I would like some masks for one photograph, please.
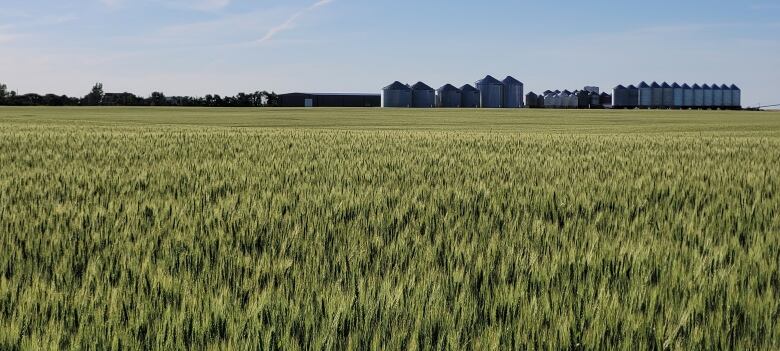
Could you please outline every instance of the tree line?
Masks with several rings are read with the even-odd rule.
[[[239,93],[234,96],[221,96],[217,94],[211,94],[201,97],[179,96],[166,96],[161,92],[154,92],[148,97],[143,97],[130,93],[104,93],[103,83],[96,83],[88,94],[81,98],[52,94],[41,95],[33,93],[21,95],[14,91],[10,91],[5,84],[0,83],[0,105],[9,106],[176,106],[199,107],[268,107],[279,106],[279,96],[273,92],[259,91],[251,93]]]

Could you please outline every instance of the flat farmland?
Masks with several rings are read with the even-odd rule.
[[[64,108],[0,108],[0,349],[263,349],[267,350],[614,349],[780,349],[780,112],[517,110]]]

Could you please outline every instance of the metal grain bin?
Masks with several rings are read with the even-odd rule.
[[[613,104],[613,96],[605,92],[603,92],[600,96],[600,102],[602,106],[612,106]]]
[[[713,95],[713,107],[718,108],[723,107],[723,92],[720,86],[721,85],[714,84],[710,87],[712,87]]]
[[[733,98],[732,91],[730,87],[724,84],[720,86],[723,94],[723,102],[722,106],[725,108],[729,108],[733,107]]]
[[[674,100],[674,94],[673,87],[664,81],[661,86],[662,90],[662,96],[661,107],[666,108],[670,108],[673,106]]]
[[[683,84],[682,88],[683,92],[683,102],[682,107],[685,108],[690,108],[694,106],[694,92],[693,88],[686,83],[687,84]]]
[[[435,107],[435,93],[434,89],[422,82],[418,82],[411,87],[412,91],[412,107],[419,108],[430,108]]]
[[[704,91],[702,87],[697,84],[693,84],[695,85],[692,87],[694,94],[694,102],[693,107],[698,108],[702,108],[704,105]]]
[[[651,87],[653,90],[653,99],[651,105],[651,107],[655,108],[659,108],[664,105],[663,104],[663,87],[654,81],[651,85]]]
[[[412,93],[410,87],[397,81],[383,88],[382,97],[382,107],[389,108],[395,107],[398,108],[406,108],[411,107],[412,101]]]
[[[532,92],[529,92],[529,93],[525,95],[525,106],[529,108],[535,108],[539,107],[538,104],[538,95]]]
[[[712,108],[714,104],[714,96],[713,92],[712,87],[706,84],[705,83],[702,87],[702,88],[704,92],[704,103],[703,107],[706,108]]]
[[[648,108],[652,106],[653,98],[653,90],[651,86],[644,82],[641,82],[638,87],[639,95],[639,100],[638,107],[644,108]]]
[[[450,84],[446,84],[437,90],[436,101],[436,106],[442,108],[457,108],[461,107],[462,99],[462,95],[461,90],[457,88]]]
[[[541,95],[540,94],[537,98],[537,107],[540,108],[545,108],[545,97]]]
[[[545,95],[544,98],[544,104],[545,108],[556,108],[558,107],[557,103],[558,99],[557,97],[558,95],[553,92],[549,92],[551,93]]]
[[[630,85],[626,88],[627,90],[627,100],[624,102],[626,103],[625,107],[630,108],[635,108],[638,106],[639,102],[639,90],[636,86],[632,85]],[[614,97],[613,95],[613,99],[614,101]]]
[[[600,102],[600,95],[599,93],[594,91],[589,93],[590,97],[590,103],[589,101],[590,108],[603,108],[603,107]]]
[[[476,82],[475,86],[480,92],[480,107],[485,108],[502,108],[503,104],[503,91],[504,87],[502,82],[489,75],[484,78]]]
[[[519,108],[523,107],[524,86],[523,83],[514,78],[508,75],[502,82],[504,86],[503,89],[503,100],[502,107],[507,108]]]
[[[581,90],[576,93],[576,96],[578,101],[577,108],[584,109],[589,109],[591,104],[590,91],[585,90]]]
[[[461,107],[466,108],[478,108],[480,105],[480,94],[479,90],[468,84],[466,84],[460,88],[462,98]]]
[[[684,95],[682,86],[681,86],[676,82],[672,84],[673,96],[673,102],[672,107],[678,109],[682,108],[683,107],[683,103]]]
[[[733,84],[730,87],[732,94],[732,108],[739,109],[741,109],[741,89],[737,86]]]
[[[619,85],[613,88],[613,108],[623,108],[627,107],[629,97],[628,96],[628,89],[622,85]]]

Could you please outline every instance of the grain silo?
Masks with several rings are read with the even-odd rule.
[[[727,109],[733,107],[733,98],[732,91],[730,87],[724,84],[720,86],[723,93],[723,102],[722,106]]]
[[[594,91],[589,93],[590,97],[589,95],[590,103],[589,101],[590,108],[603,108],[603,107],[600,102],[600,95],[599,93]]]
[[[523,83],[514,78],[510,76],[508,76],[502,81],[503,85],[503,100],[502,107],[507,108],[521,108],[523,105],[524,87]]]
[[[703,107],[706,108],[712,108],[714,104],[714,96],[713,92],[712,87],[711,87],[705,83],[702,87],[702,88],[704,92],[704,102]]]
[[[698,84],[694,84],[692,88],[693,89],[694,97],[694,102],[693,107],[698,108],[702,108],[704,105],[704,92],[703,88],[699,85]]]
[[[651,83],[651,87],[653,91],[653,99],[651,105],[651,107],[656,108],[660,108],[663,104],[663,90],[662,86],[655,82]]]
[[[683,102],[682,107],[685,108],[690,108],[694,106],[694,92],[693,88],[686,83],[687,84],[683,84],[682,88],[683,92]]]
[[[674,92],[673,87],[666,82],[662,82],[664,83],[661,85],[662,91],[662,98],[661,107],[666,108],[670,108],[673,106],[674,102]]]
[[[569,101],[571,94],[568,90],[564,90],[564,91],[558,94],[559,98],[558,102],[557,107],[562,108],[568,108],[569,106]]]
[[[612,106],[613,104],[613,96],[605,92],[602,92],[600,96],[600,101],[601,105],[606,106]]]
[[[672,107],[678,109],[682,108],[683,106],[684,95],[683,88],[682,86],[681,86],[676,82],[672,84],[673,96],[673,102]]]
[[[462,99],[462,95],[461,90],[457,88],[450,84],[446,84],[437,90],[436,101],[436,106],[442,108],[457,108],[461,107]]]
[[[475,86],[480,92],[480,107],[485,108],[503,108],[503,91],[504,87],[502,82],[489,75],[484,78],[476,82]]]
[[[713,107],[717,109],[718,108],[723,107],[723,92],[720,86],[721,85],[714,84],[710,87],[712,87],[713,97]]]
[[[613,88],[613,108],[623,108],[627,107],[628,101],[628,92],[627,88],[622,85],[619,85]]]
[[[739,109],[741,109],[741,89],[737,86],[733,84],[730,87],[732,94],[732,108]]]
[[[429,86],[422,82],[418,82],[411,87],[412,91],[412,107],[419,108],[430,108],[435,107],[435,90]]]
[[[653,90],[651,86],[644,82],[641,82],[638,87],[639,93],[639,100],[638,107],[643,108],[651,108],[653,101]]]
[[[584,90],[580,90],[575,93],[578,102],[576,107],[580,109],[585,109],[590,108],[591,103],[590,92],[591,91]]]
[[[558,107],[557,102],[558,99],[556,94],[554,92],[550,92],[550,93],[545,95],[544,98],[544,104],[545,108],[556,108]]]
[[[630,85],[626,88],[627,90],[627,98],[625,107],[630,108],[635,108],[638,106],[639,102],[639,90],[636,86],[632,85]],[[613,99],[614,101],[614,97],[613,95]]]
[[[410,87],[397,81],[383,88],[382,97],[382,107],[389,108],[395,107],[398,108],[406,108],[411,107],[412,96]]]
[[[544,108],[546,107],[545,102],[545,97],[541,95],[540,94],[537,98],[537,107],[540,108]]]
[[[529,108],[535,108],[539,107],[538,104],[538,95],[532,92],[529,92],[529,93],[525,95],[525,106]]]
[[[468,84],[466,84],[460,88],[462,98],[461,107],[466,108],[478,108],[480,105],[480,94],[479,90]]]

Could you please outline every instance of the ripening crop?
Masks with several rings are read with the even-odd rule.
[[[0,109],[0,349],[201,349],[326,350],[697,349],[780,350],[780,115],[727,112],[408,111],[344,110],[300,111],[133,109]]]

